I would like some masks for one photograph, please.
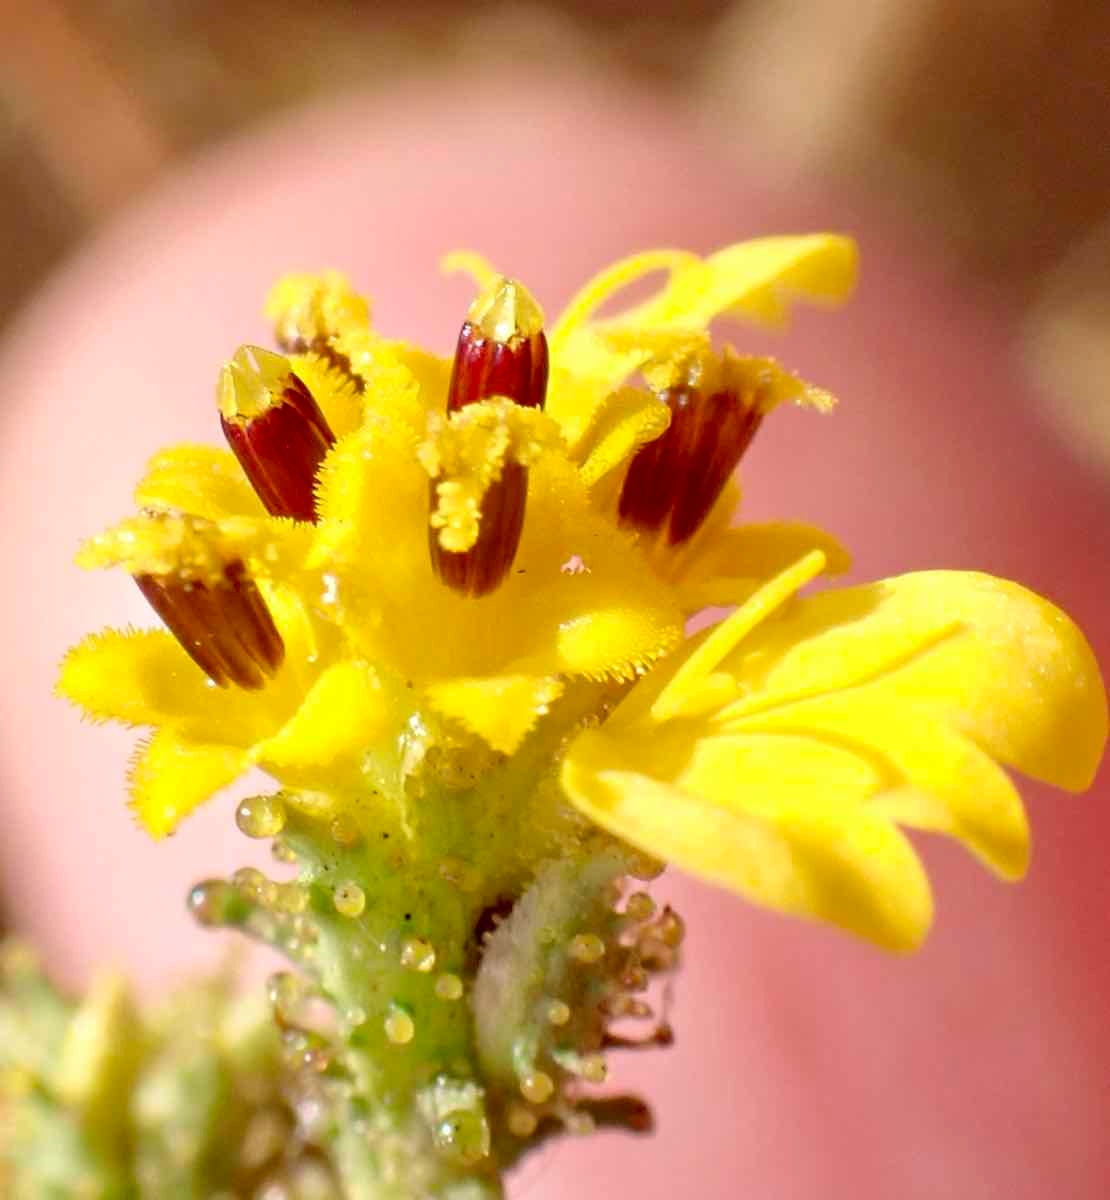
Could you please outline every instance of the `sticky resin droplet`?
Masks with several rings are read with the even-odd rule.
[[[652,897],[646,892],[635,892],[628,896],[625,908],[625,915],[635,921],[641,922],[650,919],[656,911],[656,904]]]
[[[424,938],[409,938],[404,941],[401,950],[401,963],[405,968],[422,973],[427,973],[433,970],[436,962],[436,953],[434,947]]]
[[[538,1120],[534,1112],[522,1105],[514,1103],[509,1107],[506,1118],[509,1131],[513,1136],[520,1138],[528,1138],[537,1130]]]
[[[436,1149],[466,1165],[473,1166],[489,1155],[490,1139],[488,1124],[480,1113],[467,1109],[459,1109],[450,1112],[437,1123],[434,1134]]]
[[[277,862],[287,865],[297,863],[297,856],[295,851],[287,844],[279,838],[276,838],[271,845],[271,852],[273,859]]]
[[[591,1084],[601,1084],[606,1081],[608,1074],[607,1062],[602,1054],[589,1054],[582,1058],[579,1065],[578,1073],[582,1079]]]
[[[463,994],[464,987],[461,978],[455,974],[447,973],[439,976],[436,981],[434,987],[435,994],[442,1000],[451,1001],[458,1000]]]
[[[605,954],[605,945],[602,939],[596,934],[577,934],[571,941],[569,949],[570,956],[577,961],[587,965],[599,962]]]
[[[572,1014],[570,1006],[562,1000],[554,999],[547,1004],[546,1011],[546,1019],[551,1025],[559,1027],[568,1023]]]
[[[564,1119],[564,1125],[568,1133],[574,1136],[587,1136],[596,1130],[596,1122],[590,1113],[576,1110],[567,1114]]]
[[[293,915],[298,915],[306,911],[308,904],[308,892],[306,888],[295,882],[276,885],[275,906],[281,911]]]
[[[309,987],[302,978],[290,972],[276,972],[270,976],[267,982],[267,995],[276,1016],[282,1021],[290,1023],[295,1022],[302,1014],[308,1002],[310,993]]]
[[[260,871],[252,867],[244,867],[235,871],[230,880],[243,897],[252,900],[265,907],[274,907],[281,886],[269,879]]]
[[[415,1023],[411,1015],[399,1005],[391,1004],[383,1024],[385,1035],[388,1041],[395,1045],[405,1045],[411,1042],[415,1034]]]
[[[345,917],[356,918],[362,914],[365,908],[366,900],[364,890],[354,881],[347,880],[337,885],[333,893],[333,901],[336,911]]]
[[[197,923],[206,927],[214,927],[236,922],[237,918],[243,915],[243,904],[241,895],[234,886],[223,880],[209,880],[195,885],[189,892],[187,903],[188,910]]]
[[[360,833],[357,823],[349,813],[339,813],[332,821],[330,825],[330,833],[333,840],[339,845],[345,847],[351,847],[359,841]]]
[[[664,911],[660,918],[657,929],[657,935],[666,946],[672,949],[677,949],[683,942],[685,935],[685,923],[678,913],[668,906]]]
[[[554,1082],[550,1075],[542,1071],[532,1071],[524,1075],[519,1082],[519,1090],[524,1099],[533,1104],[544,1104],[554,1095],[555,1087]]]
[[[238,805],[235,816],[236,823],[240,831],[248,837],[256,839],[274,837],[283,830],[286,818],[285,807],[281,797],[277,795],[261,795],[246,798]]]

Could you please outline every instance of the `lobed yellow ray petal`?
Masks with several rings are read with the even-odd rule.
[[[604,729],[585,733],[575,740],[562,766],[562,786],[575,805],[595,822],[641,849],[732,890],[754,902],[791,915],[830,922],[892,950],[907,951],[919,945],[931,922],[932,904],[927,878],[911,846],[888,821],[816,790],[806,772],[831,773],[827,757],[790,738],[769,739],[770,745],[737,762],[702,763],[686,785],[653,777],[637,748],[611,744]],[[785,801],[779,788],[782,770],[797,783]],[[717,788],[706,788],[706,775],[716,776]]]
[[[429,702],[435,711],[456,721],[470,732],[476,734],[495,750],[508,755],[513,754],[538,720],[562,693],[564,684],[554,677],[515,674],[480,678],[451,679],[432,684],[426,689]]]
[[[702,327],[723,314],[774,326],[785,322],[792,298],[835,304],[847,298],[855,284],[858,262],[857,247],[850,237],[828,234],[761,238],[731,245],[703,259],[688,263],[673,273],[664,290],[616,318],[620,324],[652,327],[676,323],[688,327]]]
[[[176,510],[213,520],[231,516],[262,518],[265,510],[232,453],[214,446],[195,444],[181,444],[162,451],[152,458],[133,495],[138,507]]]
[[[666,721],[682,712],[687,702],[696,698],[700,686],[748,634],[823,570],[826,562],[824,554],[816,548],[781,573],[748,599],[702,641],[670,680],[652,706],[652,716],[657,721]]]
[[[239,747],[194,741],[171,729],[161,729],[139,748],[130,768],[131,804],[141,825],[156,840],[173,832],[182,819],[216,792],[231,783],[248,765],[245,753]]]
[[[399,722],[376,670],[361,660],[342,661],[325,669],[311,686],[293,715],[274,735],[252,747],[250,761],[271,772],[284,783],[314,786],[334,776],[357,777],[365,755]]]
[[[977,573],[928,571],[807,598],[765,626],[723,664],[747,693],[720,713],[724,725],[798,699],[865,684],[880,684],[889,703],[911,702],[963,733],[993,757],[1032,776],[1075,791],[1088,787],[1100,760],[1107,733],[1107,698],[1092,650],[1077,627],[1055,606],[1019,585]]]
[[[920,707],[890,699],[881,684],[832,693],[731,723],[733,732],[754,733],[780,732],[829,740],[870,762],[881,775],[881,786],[867,797],[868,810],[901,823],[955,837],[1002,878],[1019,879],[1027,869],[1029,854],[1028,822],[1015,787],[1003,769],[969,739]]]
[[[588,322],[600,306],[624,289],[648,275],[662,271],[668,272],[672,281],[681,268],[691,268],[699,262],[698,257],[690,252],[662,249],[632,255],[606,268],[586,283],[572,299],[552,329],[550,339],[553,349],[560,346],[565,338]]]
[[[811,551],[818,550],[825,555],[825,573],[835,576],[850,570],[851,558],[845,547],[831,533],[802,522],[767,522],[713,530],[706,526],[692,542],[688,554],[674,554],[673,578],[685,612],[694,613],[711,606],[724,606],[739,603]]]

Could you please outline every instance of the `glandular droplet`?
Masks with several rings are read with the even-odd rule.
[[[251,838],[263,838],[274,837],[284,829],[286,817],[285,807],[280,795],[262,795],[243,799],[237,807],[235,818],[237,826],[244,835]]]
[[[364,891],[356,882],[349,880],[337,885],[333,893],[333,901],[336,911],[345,917],[356,918],[362,914],[365,908],[366,900]]]
[[[383,1027],[387,1040],[396,1045],[405,1045],[412,1041],[415,1034],[415,1022],[410,1014],[398,1005],[392,1004],[385,1018]]]
[[[428,973],[434,968],[436,960],[436,953],[434,947],[424,938],[409,938],[404,941],[401,950],[401,963],[405,968],[422,973]]]

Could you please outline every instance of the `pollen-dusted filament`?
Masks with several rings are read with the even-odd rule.
[[[475,300],[460,331],[447,398],[449,415],[491,397],[505,397],[521,407],[543,409],[548,377],[548,349],[543,327],[543,313],[523,284],[501,277]],[[528,468],[507,459],[482,498],[477,540],[467,551],[446,551],[434,526],[430,531],[429,544],[433,568],[444,583],[467,596],[478,597],[493,591],[503,580],[515,558],[523,527],[528,485]],[[435,487],[433,483],[431,506],[435,508]]]
[[[128,520],[87,543],[78,559],[88,566],[122,565],[127,569],[149,603],[194,662],[221,688],[233,683],[244,689],[260,689],[276,672],[284,659],[284,644],[262,595],[240,557],[222,543],[216,525],[197,517],[158,513]]]
[[[302,380],[294,373],[287,358],[259,348],[242,347],[221,373],[218,392],[221,425],[229,444],[264,506],[271,514],[314,523],[317,519],[314,490],[317,469],[336,439],[316,401]]]

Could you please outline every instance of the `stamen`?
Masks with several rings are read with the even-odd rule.
[[[149,603],[194,662],[221,688],[231,683],[246,689],[259,689],[277,672],[284,658],[284,644],[261,593],[238,555],[223,543],[216,524],[194,517],[160,513],[129,520],[87,543],[77,560],[87,566],[120,565],[127,569]]]
[[[314,523],[317,518],[314,489],[317,468],[336,439],[314,398],[285,357],[261,349],[242,347],[221,373],[218,394],[221,424],[229,444],[260,499],[271,514]]]
[[[548,349],[543,327],[543,314],[537,303],[524,286],[516,281],[501,278],[476,299],[460,332],[448,394],[447,409],[449,413],[493,396],[504,396],[525,407],[544,408],[548,375]]]
[[[500,278],[474,301],[460,332],[447,399],[448,414],[493,397],[505,397],[518,406],[543,410],[548,378],[548,352],[541,309],[526,288],[516,281]],[[467,596],[478,597],[494,591],[504,578],[514,561],[523,528],[528,484],[528,468],[517,461],[506,460],[481,499],[478,539],[464,551],[445,550],[438,529],[433,526],[428,534],[432,567],[443,583]],[[432,482],[430,503],[434,514],[438,501],[436,484]]]
[[[831,406],[831,397],[787,372],[771,360],[742,358],[726,350],[722,359],[696,363],[686,376],[659,392],[659,400],[670,409],[670,424],[661,436],[639,449],[630,465],[619,499],[619,520],[625,525],[656,537],[674,547],[692,538],[708,515],[759,428],[767,412],[788,398],[823,410]]]

